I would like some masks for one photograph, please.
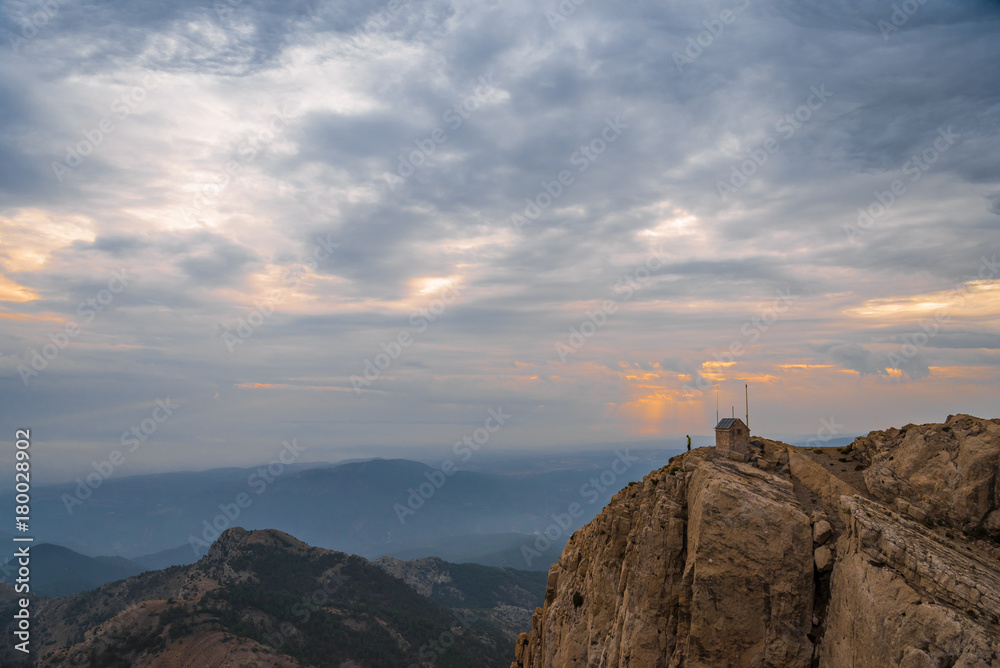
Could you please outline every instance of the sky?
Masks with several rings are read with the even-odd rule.
[[[482,451],[578,450],[627,441],[668,442],[688,434],[707,441],[717,413],[743,415],[749,386],[751,431],[758,434],[853,434],[965,413],[995,418],[1000,377],[1000,140],[1000,2],[909,1],[900,3],[835,0],[593,1],[180,2],[4,2],[0,11],[0,413],[5,431],[30,427],[46,475],[69,479],[120,451],[120,473],[251,465],[274,458],[294,438],[311,461],[417,453],[478,437]]]

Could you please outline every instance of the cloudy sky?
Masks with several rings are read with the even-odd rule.
[[[30,426],[51,475],[73,476],[137,438],[122,472],[254,464],[274,457],[288,438],[312,447],[306,460],[405,453],[408,447],[448,446],[483,425],[492,407],[512,416],[488,443],[494,449],[566,447],[709,433],[715,418],[717,386],[724,415],[750,384],[752,429],[760,434],[814,433],[832,421],[841,434],[942,419],[959,411],[995,418],[1000,377],[1000,42],[1000,6],[997,2],[813,0],[562,2],[399,0],[388,2],[97,2],[3,2],[0,24],[0,403],[5,430]]]

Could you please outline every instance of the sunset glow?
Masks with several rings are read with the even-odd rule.
[[[319,457],[447,447],[488,409],[501,406],[515,415],[491,448],[575,450],[627,440],[674,443],[687,433],[710,439],[717,411],[739,413],[748,387],[755,434],[813,434],[820,419],[835,414],[851,433],[961,412],[994,415],[1000,382],[1000,138],[997,129],[996,8],[985,4],[928,6],[888,41],[875,26],[891,4],[756,3],[689,63],[676,59],[719,10],[702,3],[577,4],[573,15],[552,26],[537,3],[407,3],[382,22],[376,6],[240,5],[220,14],[211,2],[158,7],[68,6],[0,62],[6,132],[0,134],[0,308],[3,403],[22,420],[46,424],[55,466],[69,481],[91,466],[93,443],[115,443],[151,401],[168,395],[184,407],[156,434],[155,445],[189,465],[257,462],[293,433],[313,440]],[[936,158],[914,177],[906,162],[931,150]],[[16,2],[5,16],[14,35],[24,19]],[[136,456],[135,471],[157,469],[159,459]],[[809,56],[788,55],[808,34]],[[71,414],[54,420],[52,406],[67,406]]]

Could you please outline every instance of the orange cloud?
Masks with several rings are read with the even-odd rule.
[[[38,209],[19,210],[13,218],[0,217],[0,262],[5,273],[27,271],[35,271],[41,268],[54,252],[65,247],[78,240],[93,241],[96,237],[92,220],[82,216],[58,216],[54,213]]]
[[[5,302],[26,302],[34,300],[38,298],[33,292],[0,274],[0,301]]]
[[[950,317],[967,317],[1000,316],[1000,279],[969,281],[954,289],[900,297],[867,300],[859,306],[844,310],[846,315],[864,318],[877,318],[884,321],[919,318],[927,318],[939,312],[943,312]]]
[[[351,392],[353,388],[327,385],[299,385],[283,383],[264,383],[250,382],[248,383],[242,383],[235,385],[236,388],[241,389],[287,390],[329,391],[338,391]]]

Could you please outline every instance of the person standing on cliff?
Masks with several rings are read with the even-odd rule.
[[[687,451],[691,452],[691,439],[689,435],[687,435]]]

